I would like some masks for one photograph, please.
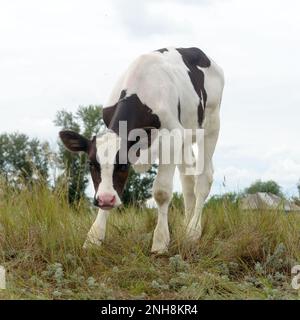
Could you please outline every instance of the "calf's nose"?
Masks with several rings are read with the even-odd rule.
[[[102,195],[101,193],[98,199],[99,205],[101,207],[111,207],[115,205],[116,199],[115,195],[114,195],[107,193],[103,193]]]

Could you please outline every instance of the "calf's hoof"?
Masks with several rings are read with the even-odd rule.
[[[202,233],[202,229],[200,228],[201,229],[193,228],[188,228],[187,231],[186,235],[186,239],[189,241],[194,242],[198,241],[201,237]]]
[[[168,246],[164,246],[158,245],[158,246],[153,244],[151,250],[151,254],[156,255],[163,255],[168,253]]]
[[[167,254],[168,254],[168,249],[163,249],[165,250],[151,250],[151,255],[156,256],[163,256]]]
[[[102,240],[92,239],[94,240],[88,239],[86,239],[83,245],[83,249],[86,250],[92,248],[98,247],[101,246],[102,242]]]

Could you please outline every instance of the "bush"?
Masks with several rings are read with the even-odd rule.
[[[183,211],[184,211],[184,201],[182,193],[174,192],[172,198],[170,205],[170,208],[177,209]]]
[[[205,206],[208,207],[215,207],[225,205],[231,205],[237,207],[238,205],[238,203],[241,197],[241,195],[237,193],[231,192],[229,192],[222,195],[215,195],[209,198],[209,200],[207,201]]]
[[[282,194],[281,187],[276,182],[272,180],[266,181],[257,180],[249,186],[249,187],[245,189],[244,193],[247,194],[254,194],[258,192],[262,192],[271,193],[278,196],[283,197],[284,197],[283,192]]]

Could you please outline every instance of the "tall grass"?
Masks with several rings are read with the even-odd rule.
[[[74,208],[69,207],[63,187],[50,192],[48,187],[41,183],[18,191],[12,190],[3,184],[0,202],[0,264],[8,270],[7,289],[0,291],[0,298],[5,299],[146,299],[154,298],[185,299],[292,299],[299,298],[299,292],[291,288],[291,267],[296,264],[300,264],[300,216],[296,214],[288,214],[278,211],[245,212],[239,210],[237,206],[225,201],[215,206],[206,207],[203,218],[203,237],[196,243],[188,243],[184,240],[183,213],[174,207],[170,211],[170,220],[171,242],[168,254],[161,256],[150,255],[152,236],[156,221],[156,214],[155,210],[130,208],[113,212],[109,219],[106,239],[102,246],[85,251],[81,248],[96,213],[85,201]]]

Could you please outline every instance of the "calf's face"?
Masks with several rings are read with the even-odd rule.
[[[109,132],[100,137],[94,137],[90,140],[75,132],[67,130],[59,132],[61,140],[67,149],[73,152],[84,152],[87,154],[90,171],[95,191],[94,204],[104,210],[109,210],[122,205],[121,198],[128,176],[129,168],[129,164],[119,164],[118,156],[120,147],[120,138],[115,133]]]

